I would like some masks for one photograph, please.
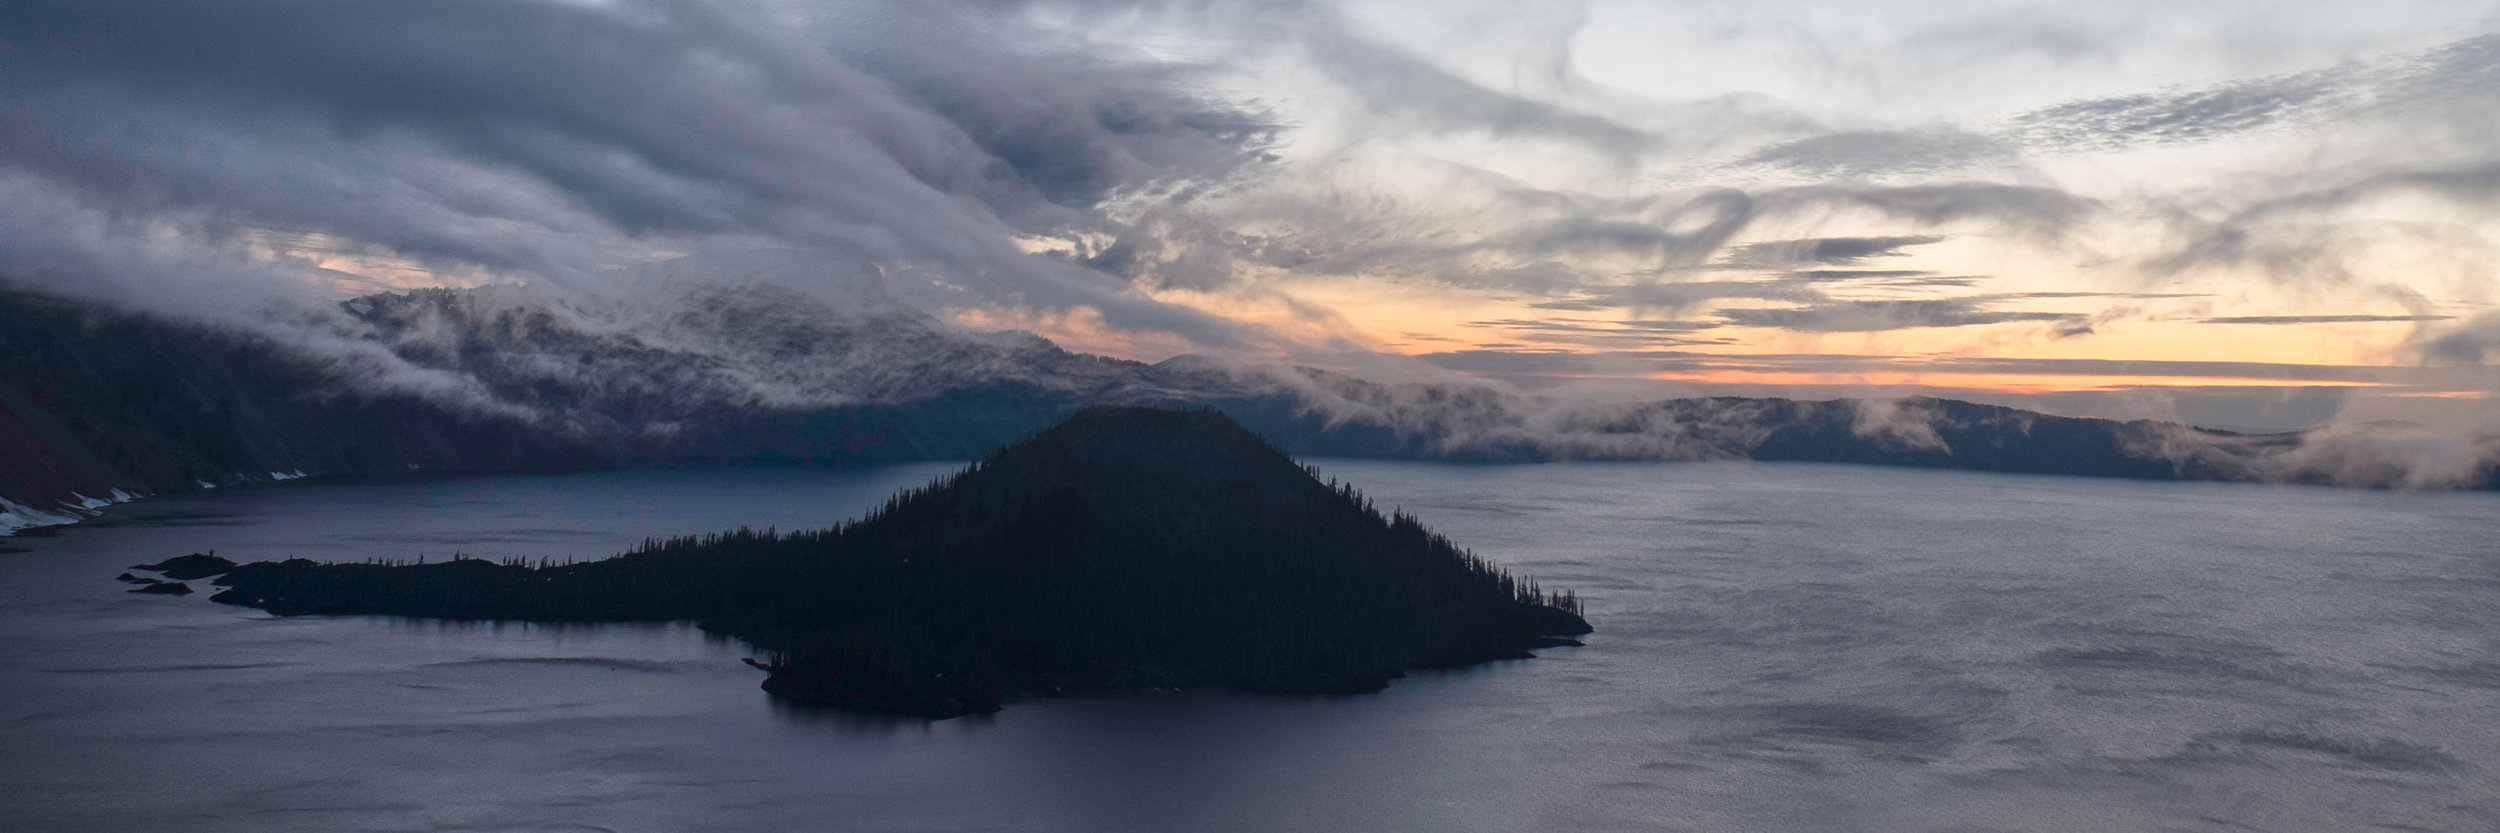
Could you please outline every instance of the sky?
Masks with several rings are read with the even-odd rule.
[[[2500,3],[2384,2],[1436,2],[589,0],[13,0],[0,6],[0,275],[20,284],[212,319],[266,318],[274,307],[419,286],[520,284],[585,294],[630,292],[636,266],[680,258],[679,275],[742,249],[802,250],[827,266],[772,277],[838,301],[869,273],[891,294],[969,328],[1032,330],[1074,349],[1152,361],[1188,352],[1405,378],[1475,378],[1558,395],[1946,395],[2078,413],[2275,430],[2336,420],[2485,418],[2500,405]]]

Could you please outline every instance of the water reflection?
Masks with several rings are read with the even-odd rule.
[[[947,731],[987,728],[996,724],[995,714],[974,714],[943,721],[887,713],[825,707],[777,698],[766,698],[773,716],[795,728],[812,731],[830,731],[842,734],[879,735],[907,732],[926,734],[938,730],[942,723]]]

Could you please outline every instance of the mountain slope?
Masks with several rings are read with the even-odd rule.
[[[117,494],[166,492],[290,477],[306,471],[369,473],[403,471],[413,467],[510,470],[568,470],[596,464],[600,455],[585,444],[533,430],[524,420],[447,408],[419,395],[353,385],[331,366],[266,339],[0,288],[0,501],[0,514],[66,519]]]

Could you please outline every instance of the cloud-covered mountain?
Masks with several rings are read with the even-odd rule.
[[[1576,402],[1528,396],[1484,384],[1375,382],[1311,368],[1236,365],[1190,355],[1152,364],[1068,352],[1033,334],[970,332],[883,298],[869,279],[839,303],[765,283],[675,282],[661,274],[646,289],[605,301],[510,287],[375,294],[250,331],[177,321],[24,291],[0,292],[0,508],[10,526],[65,522],[118,497],[314,475],[441,471],[559,471],[656,464],[837,464],[974,457],[1091,404],[1215,407],[1295,454],[1512,462],[1571,460],[1794,460],[2107,476],[2428,488],[2492,487],[2500,437],[2457,440],[2399,426],[2339,426],[2296,434],[2244,435],[2159,422],[2082,419],[1938,399],[1803,401],[1722,397],[1644,402]]]
[[[2330,2],[1870,4],[1827,0],[1742,4],[1329,0],[224,0],[14,0],[0,14],[0,269],[25,285],[169,314],[227,316],[274,299],[327,301],[387,289],[517,282],[612,293],[619,266],[707,248],[764,245],[875,264],[917,308],[989,319],[1141,355],[1189,351],[1314,362],[1355,350],[1420,353],[1414,333],[1504,362],[1533,363],[1596,337],[1650,351],[1705,343],[1721,354],[1818,353],[1826,380],[1893,372],[1938,357],[2148,356],[2260,365],[2312,353],[2310,372],[2366,367],[2350,395],[2405,405],[2491,394],[2500,155],[2487,140],[2500,47],[2486,3],[2412,0],[2365,12]],[[1662,369],[1635,356],[1612,365],[1632,380]],[[2290,332],[2338,349],[2282,350]]]

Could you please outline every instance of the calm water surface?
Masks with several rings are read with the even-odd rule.
[[[1374,697],[1282,699],[1200,694],[1021,703],[992,718],[936,722],[829,716],[775,707],[739,648],[685,627],[503,627],[357,617],[281,619],[192,598],[132,596],[110,577],[128,565],[210,547],[231,558],[595,557],[651,536],[753,525],[827,525],[951,467],[919,465],[840,471],[725,470],[299,484],[151,500],[51,538],[1,539],[28,550],[0,558],[0,829],[139,830],[1570,831],[2495,830],[2500,819],[2500,496],[2386,494],[1809,466],[1558,465],[1502,467],[1320,460],[1322,467],[1515,570],[1581,593],[1598,630],[1585,648],[1405,681]]]

